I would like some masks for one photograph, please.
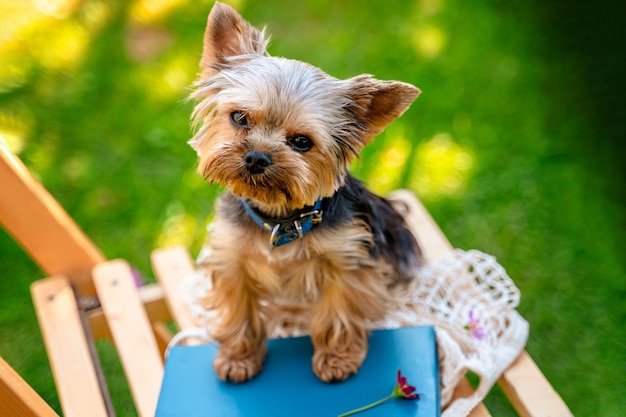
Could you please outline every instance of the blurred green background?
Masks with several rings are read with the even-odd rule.
[[[263,1],[229,1],[254,25],[267,25],[273,39],[270,53],[308,61],[340,79],[367,72],[379,78],[403,80],[422,88],[423,94],[406,114],[369,146],[353,169],[380,194],[399,187],[410,187],[421,197],[453,244],[463,249],[476,248],[496,256],[523,292],[519,311],[532,324],[528,351],[577,416],[623,416],[626,411],[626,258],[624,254],[626,185],[625,164],[626,117],[624,113],[626,45],[625,4],[621,2],[507,0]],[[109,258],[124,257],[150,278],[149,252],[157,247],[183,243],[195,256],[202,241],[216,191],[195,174],[196,155],[185,143],[191,135],[189,120],[192,104],[184,100],[196,73],[205,21],[212,2],[187,0],[35,0],[23,1],[1,0],[0,5],[0,139],[22,159]],[[0,353],[56,410],[60,410],[29,294],[29,283],[44,275],[4,231],[0,231]],[[119,383],[119,366],[113,359],[105,361],[118,416],[136,415],[126,388]],[[516,415],[496,389],[486,402],[496,416]]]

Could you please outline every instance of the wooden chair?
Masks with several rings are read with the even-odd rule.
[[[93,417],[113,415],[111,402],[93,341],[103,338],[112,340],[118,352],[138,414],[143,417],[153,417],[155,410],[163,372],[163,352],[172,334],[164,324],[173,321],[179,330],[195,326],[178,293],[180,281],[194,270],[194,265],[186,250],[180,247],[160,249],[150,254],[157,283],[136,287],[130,266],[125,260],[107,260],[47,191],[32,176],[21,162],[0,145],[0,222],[50,277],[32,283],[31,292],[60,400],[64,416]],[[502,377],[500,384],[511,403],[521,416],[572,416],[571,412],[525,351]],[[0,402],[17,416],[52,416],[56,415],[41,399],[7,364],[0,360]],[[424,249],[427,260],[431,262],[451,250],[451,245],[423,206],[409,191],[398,191],[393,197],[405,202],[409,208],[408,221]],[[456,395],[465,396],[472,388],[468,381],[458,387]],[[485,406],[481,405],[472,412],[472,416],[490,416]]]

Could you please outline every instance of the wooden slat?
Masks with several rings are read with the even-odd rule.
[[[151,255],[153,270],[166,295],[166,300],[170,311],[179,330],[197,326],[180,294],[180,288],[182,280],[194,272],[194,264],[185,249],[181,247],[174,247],[154,251]]]
[[[84,330],[74,293],[69,278],[59,276],[48,278],[34,282],[31,286],[32,297],[54,377],[62,408],[65,417],[105,417],[112,414],[112,409],[105,390],[101,385],[98,375]]]
[[[153,283],[138,288],[138,293],[150,322],[170,322],[172,318],[165,301],[163,289],[159,284]],[[95,340],[102,339],[112,339],[107,319],[102,308],[96,308],[87,312],[87,318],[91,329],[92,335]]]
[[[105,259],[97,248],[86,236],[58,203],[28,171],[21,161],[0,144],[0,223],[29,254],[34,261],[49,275],[65,275],[72,281],[80,294],[94,294],[94,289],[89,274],[93,266]]]
[[[454,400],[457,398],[468,397],[473,394],[474,390],[468,380],[464,377],[457,386],[453,395]],[[468,417],[490,417],[491,415],[486,407],[483,403],[479,403],[470,413]]]
[[[573,415],[560,396],[553,388],[525,350],[513,365],[505,371],[499,382],[503,390],[518,413],[523,417],[564,417]],[[408,209],[407,223],[418,240],[422,248],[427,262],[433,262],[451,250],[452,246],[439,227],[423,205],[412,192],[405,190],[400,190],[393,193],[390,197],[403,203]],[[455,397],[467,396],[472,387],[465,381],[455,392]],[[481,410],[478,415],[483,415]]]
[[[173,337],[172,332],[168,328],[166,324],[162,322],[153,322],[152,325],[153,330],[159,350],[160,356],[164,358],[166,354],[168,346]]]
[[[451,251],[452,247],[450,243],[430,214],[419,200],[415,196],[411,191],[405,190],[398,190],[390,194],[389,198],[404,216],[410,229],[418,241],[424,257],[427,263],[432,263],[445,255]],[[395,201],[402,202],[406,207],[396,205]]]
[[[0,413],[5,416],[24,417],[59,417],[57,413],[39,396],[27,382],[22,379],[4,359],[0,356],[0,402],[2,409]]]
[[[499,381],[501,387],[521,417],[573,417],[572,413],[559,395],[553,388],[531,358],[525,351],[520,356],[516,361],[503,375]]]
[[[93,278],[103,310],[105,314],[125,372],[138,413],[141,417],[154,417],[163,373],[163,364],[153,332],[142,302],[134,283],[130,266],[125,261],[116,260],[103,263],[95,267],[93,271]]]

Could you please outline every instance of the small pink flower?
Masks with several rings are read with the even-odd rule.
[[[480,320],[474,316],[474,312],[473,309],[470,309],[469,314],[469,321],[465,328],[471,332],[474,337],[480,340],[486,337],[486,333],[480,324]]]
[[[397,372],[397,382],[392,395],[396,397],[403,397],[407,399],[418,399],[420,394],[415,393],[416,387],[408,385],[406,377],[402,376],[400,369]]]
[[[386,397],[367,405],[347,412],[338,416],[343,417],[358,413],[374,407],[381,404],[394,397],[406,399],[417,399],[421,396],[417,393],[415,393],[416,387],[409,385],[405,377],[402,375],[400,369],[397,372],[396,384],[391,394]]]

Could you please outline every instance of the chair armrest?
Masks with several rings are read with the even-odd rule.
[[[25,382],[1,356],[0,359],[0,403],[3,411],[6,415],[26,417],[59,417],[57,413]]]
[[[573,415],[563,400],[550,384],[537,366],[527,352],[524,351],[509,369],[508,368],[498,382],[511,403],[518,412],[521,417],[540,417],[544,416],[557,417],[572,417]]]

